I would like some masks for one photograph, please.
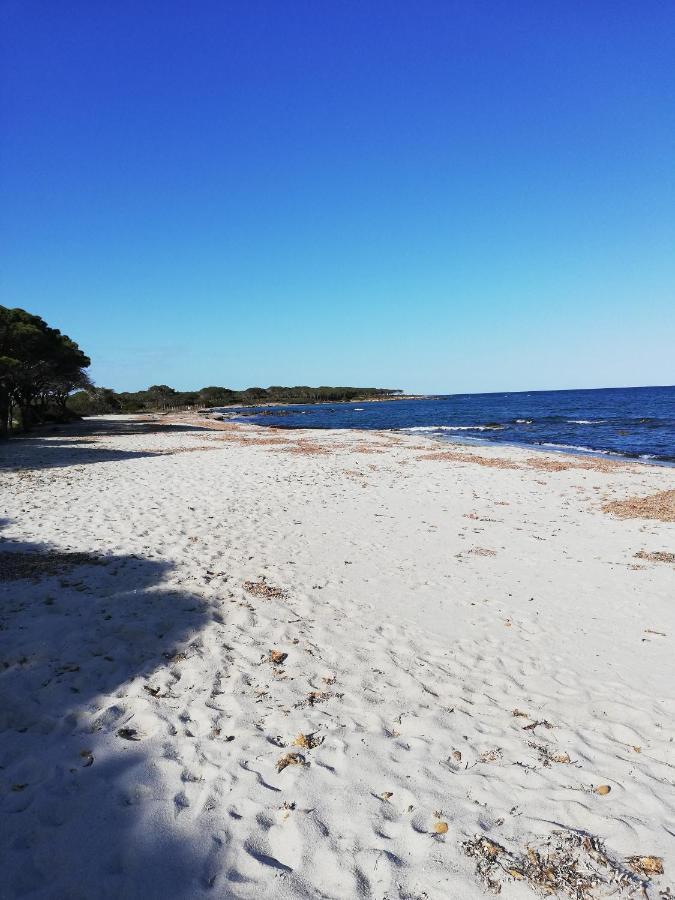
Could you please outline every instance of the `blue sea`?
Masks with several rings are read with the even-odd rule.
[[[495,443],[525,446],[550,451],[611,455],[663,463],[675,463],[675,386],[448,395],[418,399],[270,407],[225,408],[220,411],[236,419],[279,428],[356,429],[381,429],[423,434],[440,439],[470,443]]]

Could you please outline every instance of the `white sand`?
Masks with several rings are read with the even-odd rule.
[[[107,557],[106,565],[67,566],[33,580],[13,579],[0,584],[0,897],[98,898],[269,897],[346,898],[474,898],[487,891],[462,843],[482,835],[516,853],[543,842],[556,830],[575,829],[600,837],[613,861],[644,854],[662,856],[666,871],[646,888],[650,898],[675,880],[675,565],[635,558],[637,551],[675,551],[675,524],[613,517],[602,511],[602,502],[673,488],[673,471],[640,465],[548,472],[525,465],[534,453],[510,448],[458,449],[488,460],[512,460],[520,468],[498,468],[432,457],[437,443],[381,433],[174,429],[143,434],[136,419],[88,423],[103,434],[38,436],[0,449],[1,554],[51,549]],[[526,881],[499,871],[503,897],[534,897]],[[282,597],[257,596],[243,585],[261,581],[285,591]],[[312,749],[290,746],[298,734],[314,733],[320,744]],[[298,751],[306,762],[277,771],[277,760]],[[272,648],[289,655],[278,667],[266,660]]]

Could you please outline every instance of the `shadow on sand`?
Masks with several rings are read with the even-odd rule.
[[[97,438],[161,433],[208,432],[209,427],[186,424],[175,424],[163,422],[158,418],[95,417],[67,425],[48,426],[27,436],[17,436],[0,444],[0,470],[27,471],[96,463],[146,458],[157,454],[151,450],[123,450],[107,447],[99,442]]]
[[[165,696],[176,661],[195,652],[191,645],[214,612],[202,598],[162,585],[173,567],[168,563],[128,556],[73,554],[38,545],[0,539],[0,767],[1,897],[136,898],[177,898],[201,894],[200,872],[208,862],[208,841],[198,850],[181,835],[170,798],[162,797],[161,767],[179,764],[162,756],[163,736],[172,733],[175,702],[155,698],[157,684]]]

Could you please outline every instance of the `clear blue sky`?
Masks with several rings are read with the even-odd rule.
[[[443,392],[671,383],[675,382],[675,8],[674,0],[531,0],[262,2],[115,0],[0,0],[2,95],[0,302],[38,313],[76,339],[92,357],[96,383],[125,390],[163,381],[183,390],[213,383],[237,387],[286,383],[378,385]]]

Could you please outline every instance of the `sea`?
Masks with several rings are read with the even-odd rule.
[[[504,444],[586,455],[615,456],[664,464],[675,464],[675,386],[445,395],[363,402],[224,408],[219,411],[236,420],[287,429],[378,429],[425,435],[442,440],[472,444]]]

